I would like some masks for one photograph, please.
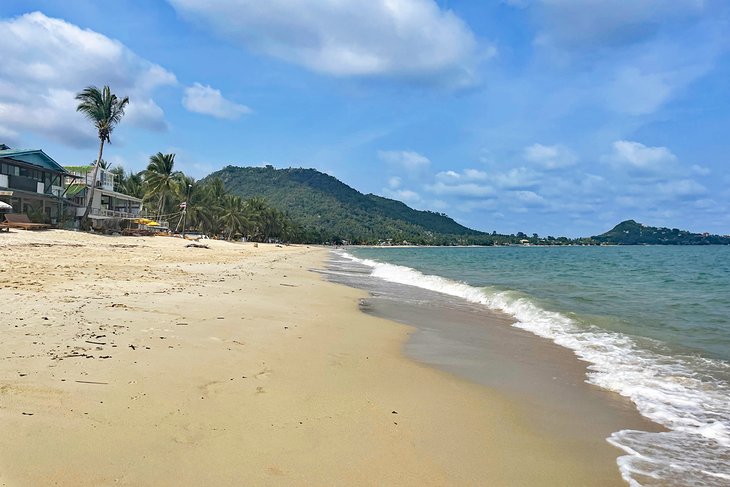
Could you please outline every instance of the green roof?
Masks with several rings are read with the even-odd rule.
[[[72,172],[85,174],[91,172],[94,166],[90,165],[78,165],[74,166],[64,166],[65,169]]]
[[[39,149],[32,150],[22,149],[5,149],[0,151],[0,158],[8,158],[28,164],[40,167],[54,172],[67,173],[67,171],[59,164],[49,156]]]

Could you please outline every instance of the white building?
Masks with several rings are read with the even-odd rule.
[[[91,208],[89,215],[94,226],[99,226],[103,224],[102,220],[136,218],[142,215],[142,199],[127,195],[116,191],[114,174],[107,170],[98,168]],[[74,204],[77,217],[82,217],[88,202],[88,198],[91,193],[90,188],[94,183],[93,178],[94,166],[75,166],[66,168],[71,174],[78,177],[78,179],[70,179],[67,183],[66,198]]]

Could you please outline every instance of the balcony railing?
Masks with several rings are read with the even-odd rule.
[[[96,181],[95,187],[110,191],[114,191],[115,174],[100,168],[98,171]],[[71,174],[81,177],[88,186],[92,186],[93,176],[93,167],[87,172],[71,171]]]
[[[122,211],[104,209],[92,208],[89,215],[107,218],[137,218],[142,216],[140,210]],[[77,208],[77,216],[83,216],[85,208],[81,207],[82,208]]]

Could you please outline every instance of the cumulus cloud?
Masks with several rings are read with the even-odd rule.
[[[526,189],[534,187],[538,184],[542,177],[540,174],[524,167],[516,167],[504,172],[499,172],[492,175],[492,179],[497,186],[504,189]]]
[[[578,161],[577,156],[571,150],[564,146],[560,145],[545,145],[538,143],[529,146],[524,149],[524,156],[527,161],[532,162],[548,169],[554,169],[561,168],[573,165]]]
[[[691,179],[680,179],[678,180],[670,181],[659,183],[655,186],[656,191],[661,195],[671,198],[680,198],[693,197],[705,194],[707,190],[703,185]]]
[[[461,172],[450,170],[437,173],[435,177],[438,180],[447,183],[454,182],[477,181],[483,181],[488,178],[488,174],[484,171],[473,169],[466,169]]]
[[[545,206],[547,203],[546,199],[542,196],[532,191],[515,191],[511,193],[511,195],[526,206],[531,207]]]
[[[508,190],[527,190],[537,185],[541,175],[523,167],[517,167],[501,172],[488,173],[484,171],[475,169],[466,169],[462,171],[447,170],[437,173],[434,177],[435,182],[425,186],[428,191],[437,195],[446,195],[473,198],[491,198]]]
[[[177,83],[171,72],[138,56],[119,42],[91,30],[84,29],[60,19],[50,18],[38,11],[10,19],[0,20],[0,133],[35,132],[67,144],[77,146],[93,143],[97,136],[86,120],[75,112],[77,102],[73,99],[76,93],[90,84],[103,85],[108,83],[117,96],[130,96],[126,122],[157,130],[166,129],[163,110],[152,99],[152,92],[158,87]]]
[[[437,195],[442,195],[483,198],[488,197],[493,197],[496,193],[495,189],[491,186],[472,183],[447,184],[439,181],[426,187],[429,191]]]
[[[663,170],[676,163],[677,159],[675,155],[666,147],[650,147],[638,142],[624,140],[620,140],[613,143],[613,153],[605,159],[617,166],[621,166],[643,171],[653,172]]]
[[[242,115],[251,113],[253,111],[247,106],[238,104],[224,98],[219,90],[215,89],[208,85],[203,85],[197,82],[190,86],[185,88],[182,102],[184,107],[188,110],[192,112],[204,114],[223,119],[235,119]]]
[[[421,196],[416,192],[412,190],[404,189],[397,189],[395,190],[386,188],[384,191],[385,195],[389,197],[412,205],[417,204],[422,202]]]
[[[373,76],[431,78],[445,76],[455,78],[468,83],[473,76],[473,69],[479,58],[494,56],[494,46],[480,46],[468,26],[451,11],[441,9],[434,0],[355,0],[344,2],[309,0],[213,0],[202,2],[195,0],[168,0],[183,17],[207,27],[250,50],[302,66],[316,72],[337,76]]]
[[[377,152],[380,159],[392,165],[398,166],[410,171],[415,171],[427,168],[430,164],[430,160],[418,152],[406,150],[392,150],[384,151],[382,150]]]

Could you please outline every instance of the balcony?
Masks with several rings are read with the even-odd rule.
[[[114,191],[115,183],[115,175],[109,171],[99,168],[97,175],[95,187],[96,188],[102,189],[110,191]],[[92,166],[86,171],[71,170],[70,173],[81,178],[87,186],[92,186],[94,168]]]
[[[94,217],[105,218],[137,218],[142,216],[140,209],[132,209],[129,211],[122,211],[105,209],[101,208],[92,208],[90,212],[90,216]],[[85,210],[84,206],[77,209],[77,216],[79,217],[83,216]]]

